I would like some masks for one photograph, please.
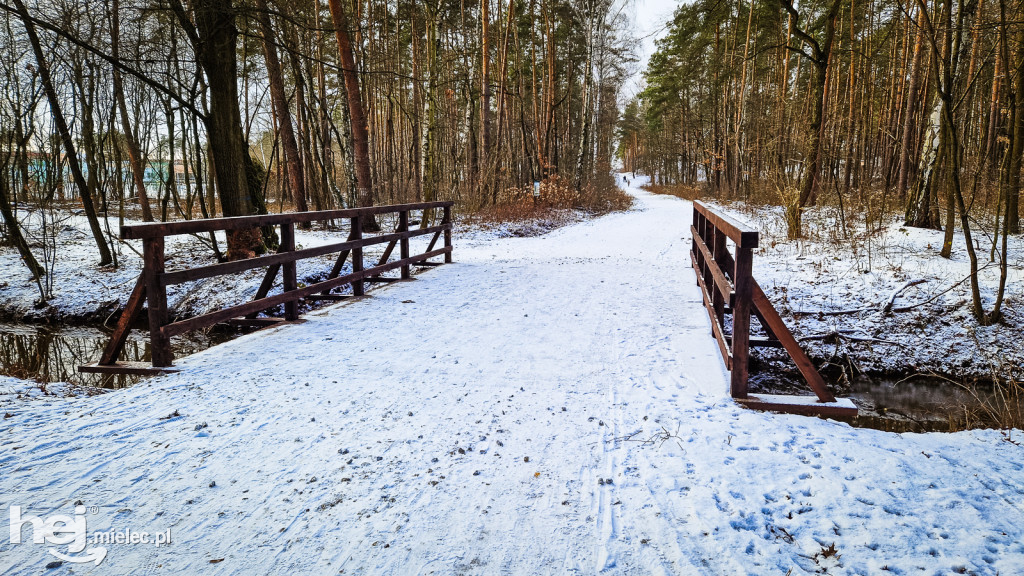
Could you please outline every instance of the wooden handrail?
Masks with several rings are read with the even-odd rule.
[[[693,201],[694,211],[699,213],[713,225],[715,229],[722,232],[740,248],[758,248],[759,233],[752,228],[728,215],[716,211],[700,201]]]
[[[249,325],[265,324],[267,319],[255,318],[259,312],[283,304],[285,308],[284,320],[298,320],[299,300],[311,297],[322,300],[344,298],[329,292],[334,288],[351,284],[353,296],[364,296],[366,282],[387,282],[411,279],[410,266],[441,264],[427,261],[432,257],[444,256],[444,263],[452,262],[452,202],[448,201],[309,212],[207,219],[167,223],[149,223],[121,227],[122,238],[143,240],[143,270],[98,364],[78,368],[83,372],[142,373],[144,368],[118,364],[117,360],[127,339],[131,324],[147,302],[152,364],[157,369],[172,366],[173,358],[170,337],[226,321]],[[269,225],[280,226],[280,245],[277,253],[254,258],[165,272],[165,236],[260,227]],[[167,306],[167,286],[195,280],[240,272],[265,266],[267,271],[255,297],[252,301],[172,323]],[[349,233],[346,241],[297,250],[295,240],[295,224],[336,219],[349,219]],[[299,289],[296,274],[296,261],[333,253],[340,253],[326,280]],[[394,232],[366,237],[362,236],[362,219],[371,215],[397,213],[398,222]],[[410,230],[409,212],[413,210],[428,210],[443,209],[443,217],[439,225]],[[363,265],[363,247],[387,243],[381,259],[369,268]],[[432,234],[426,251],[410,256],[409,238]],[[284,291],[273,296],[267,296],[280,271]],[[399,278],[381,277],[383,273],[395,269],[402,270]],[[351,274],[341,275],[342,267],[351,256]],[[400,249],[400,259],[388,262],[397,245]],[[443,234],[443,247],[434,248]]]
[[[784,348],[792,358],[811,389],[822,403],[833,403],[837,399],[828,389],[814,365],[802,350],[761,288],[752,277],[752,249],[758,246],[759,236],[757,231],[734,219],[696,200],[693,207],[691,262],[696,273],[704,304],[712,323],[712,334],[717,340],[727,369],[731,371],[731,395],[742,401],[748,397],[749,349],[752,345]],[[752,314],[756,316],[768,338],[751,338],[750,318]],[[725,330],[727,313],[732,315],[732,333],[728,335]],[[733,240],[735,247],[735,256],[728,249],[727,238]],[[834,409],[832,414],[849,414],[848,408]]]
[[[215,231],[221,231],[260,227],[270,225],[292,224],[339,219],[349,219],[357,217],[413,210],[427,210],[435,208],[451,207],[454,203],[440,201],[407,204],[306,212],[201,219],[172,222],[162,222],[146,223],[122,226],[120,232],[122,239],[139,239]]]

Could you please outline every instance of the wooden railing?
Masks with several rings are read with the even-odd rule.
[[[258,326],[299,319],[299,300],[340,300],[350,296],[330,293],[335,288],[351,284],[353,296],[363,296],[367,282],[392,282],[411,279],[411,266],[435,266],[441,262],[428,262],[431,257],[443,256],[445,264],[452,262],[452,202],[421,203],[323,211],[206,219],[166,223],[150,223],[121,227],[122,239],[141,239],[143,243],[143,269],[107,346],[97,364],[79,367],[84,372],[145,374],[173,365],[170,337],[221,323]],[[277,253],[253,258],[173,271],[165,271],[165,236],[255,228],[265,226],[280,226],[280,246]],[[264,267],[268,268],[254,299],[249,302],[178,321],[169,321],[166,286]],[[341,219],[350,221],[349,237],[343,242],[296,250],[295,239],[296,224]],[[152,368],[117,362],[135,318],[141,313],[144,303],[148,304],[148,322],[151,348]],[[299,289],[296,274],[296,261],[335,253],[339,254],[326,280]],[[362,235],[363,218],[383,214],[398,214],[395,232],[366,237]],[[425,213],[439,209],[444,213],[439,225],[410,230],[410,211],[421,210]],[[371,267],[365,267],[363,248],[378,244],[387,244],[382,256]],[[432,235],[426,250],[411,257],[409,238]],[[257,318],[258,313],[283,304],[285,318]],[[283,293],[267,296],[282,271]],[[350,274],[339,275],[350,255],[352,264]],[[383,273],[400,268],[400,277],[384,277]],[[397,245],[400,251],[398,260],[388,261]],[[443,236],[443,247],[434,248]]]
[[[759,236],[758,231],[695,200],[693,211],[691,260],[712,326],[712,333],[717,341],[727,369],[731,371],[731,395],[738,400],[748,399],[749,351],[752,346],[785,348],[820,403],[835,403],[836,399],[813,364],[800,347],[778,313],[752,275],[753,249],[758,248]],[[856,410],[845,407],[816,408],[801,405],[799,410],[786,405],[761,403],[758,407],[776,410],[847,416],[856,414]],[[756,317],[766,337],[751,337],[751,315]],[[726,316],[731,316],[731,332],[727,332],[730,323],[726,322]],[[735,255],[728,250],[730,240],[734,247]]]

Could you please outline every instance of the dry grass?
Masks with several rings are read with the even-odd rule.
[[[704,189],[698,185],[687,185],[683,184],[671,185],[663,185],[649,184],[642,187],[646,191],[656,194],[669,195],[689,201],[693,201],[699,199],[705,195]]]
[[[992,366],[993,379],[990,385],[980,386],[976,384],[957,384],[963,388],[970,400],[960,406],[965,429],[992,427],[1004,430],[1024,429],[1024,384],[1011,375],[1017,372],[1013,367],[1001,366]]]
[[[475,219],[490,223],[527,221],[545,217],[556,211],[569,210],[578,210],[597,215],[629,209],[634,199],[617,187],[612,175],[603,173],[577,191],[571,182],[554,175],[540,183],[538,196],[534,195],[535,191],[533,186],[505,189],[500,192],[496,203],[481,209],[475,215]]]

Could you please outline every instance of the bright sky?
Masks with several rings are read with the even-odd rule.
[[[646,69],[648,60],[655,50],[655,40],[663,35],[667,24],[675,9],[682,2],[679,0],[634,0],[635,12],[635,32],[639,41],[638,54],[640,60],[634,75],[627,83],[624,96],[628,99],[640,91],[643,71]]]

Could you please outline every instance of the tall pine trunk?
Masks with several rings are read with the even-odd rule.
[[[292,120],[286,96],[282,69],[277,51],[277,41],[271,24],[268,6],[266,0],[257,0],[257,11],[256,18],[260,28],[273,108],[279,128],[285,170],[287,174],[296,211],[303,212],[308,210],[302,161],[299,153]]]
[[[349,34],[349,22],[341,0],[328,0],[334,26],[340,56],[352,135],[357,193],[357,203],[362,207],[373,206],[373,187],[369,153],[369,139],[368,126],[359,85],[359,79],[354,57],[352,44]],[[362,219],[363,232],[376,232],[381,229],[372,216]]]

